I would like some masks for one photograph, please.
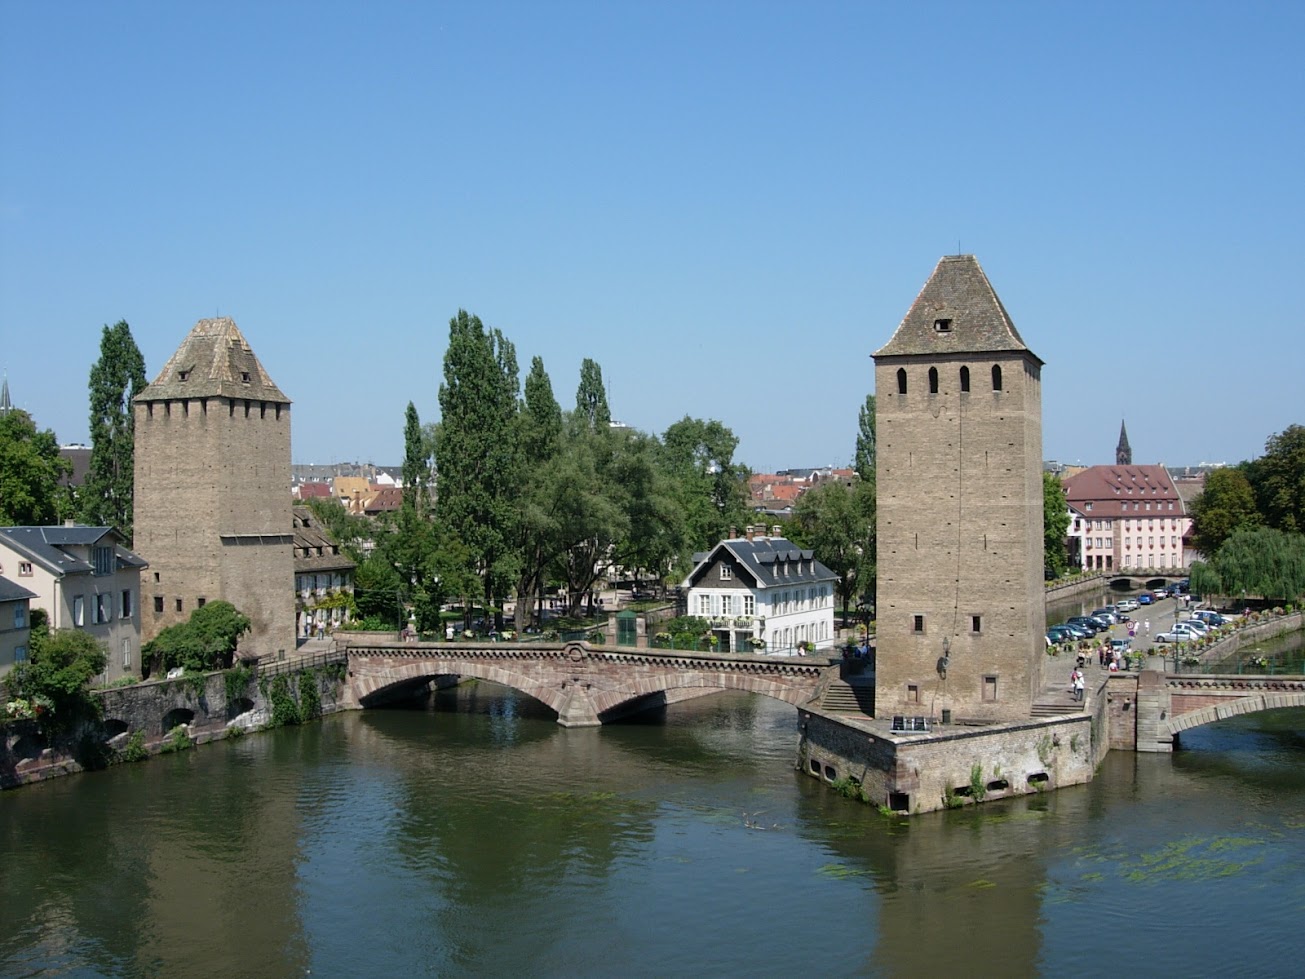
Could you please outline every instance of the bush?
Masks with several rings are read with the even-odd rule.
[[[124,762],[137,762],[148,758],[149,754],[144,742],[144,732],[137,730],[130,735],[121,753],[121,757]]]

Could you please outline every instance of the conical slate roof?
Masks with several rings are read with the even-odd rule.
[[[875,357],[952,354],[1016,351],[1027,353],[1040,363],[1040,359],[1027,348],[974,255],[943,256],[888,344],[875,353]]]
[[[224,318],[200,319],[153,382],[134,399],[143,402],[216,396],[273,402],[290,403],[264,369],[232,319]]]

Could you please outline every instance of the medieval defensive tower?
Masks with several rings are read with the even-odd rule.
[[[1040,378],[1041,360],[1027,348],[976,259],[969,254],[943,257],[889,342],[874,355],[877,420],[878,562],[875,714],[952,715],[954,720],[1008,721],[1027,718],[1041,689],[1044,660],[1043,511]]]
[[[251,631],[241,640],[241,650],[269,658],[295,647],[295,619],[290,482],[290,400],[276,387],[231,318],[200,319],[156,378],[134,401],[135,439],[135,550],[151,564],[147,580],[142,580],[142,633],[146,640],[166,626],[186,620],[195,609],[210,600],[226,600],[252,619]]]

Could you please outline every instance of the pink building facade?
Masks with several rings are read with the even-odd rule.
[[[1191,530],[1191,519],[1165,467],[1157,465],[1105,465],[1091,467],[1063,480],[1071,517],[1068,533],[1069,562],[1086,570],[1115,571],[1183,571],[1191,563],[1185,541]]]

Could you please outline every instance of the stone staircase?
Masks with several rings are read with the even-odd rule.
[[[1081,714],[1086,704],[1070,700],[1052,699],[1045,698],[1036,702],[1032,705],[1031,714],[1032,718],[1042,718]]]
[[[830,682],[821,699],[821,709],[830,712],[857,713],[867,716],[874,716],[874,693],[875,689],[873,681],[859,678],[849,680],[834,680]]]

